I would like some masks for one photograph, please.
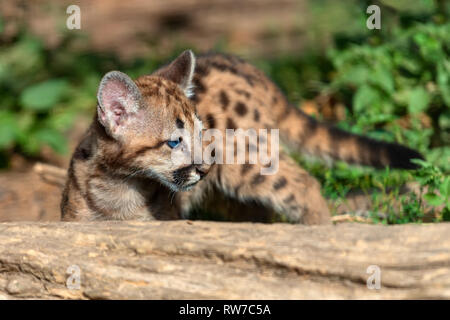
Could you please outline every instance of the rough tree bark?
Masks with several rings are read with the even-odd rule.
[[[336,298],[340,299],[429,298],[450,298],[450,224],[416,225],[393,226],[389,227],[358,224],[341,224],[336,226],[308,227],[297,225],[175,221],[169,222],[15,223],[0,223],[0,298],[113,299],[195,299],[199,298],[240,299],[297,299]],[[381,268],[381,290],[369,290],[365,284],[369,275],[365,272],[370,264]],[[67,268],[76,264],[81,270],[80,290],[69,290],[66,286]]]

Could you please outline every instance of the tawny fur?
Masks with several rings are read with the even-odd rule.
[[[289,104],[275,84],[253,66],[235,57],[216,54],[200,56],[196,60],[190,51],[186,51],[177,60],[149,75],[143,76],[134,81],[139,93],[125,96],[124,101],[136,101],[137,111],[117,120],[110,128],[101,108],[93,123],[73,155],[61,206],[63,220],[138,219],[142,220],[187,218],[193,208],[209,208],[220,201],[230,201],[236,204],[235,208],[250,206],[266,209],[287,217],[289,221],[310,224],[326,224],[330,222],[330,216],[326,201],[321,196],[319,183],[281,150],[278,173],[271,175],[260,175],[261,164],[221,164],[173,167],[169,166],[171,149],[164,143],[180,119],[184,128],[192,132],[198,116],[205,128],[216,128],[225,133],[225,129],[279,129],[284,144],[297,150],[344,160],[349,162],[380,167],[388,165],[400,168],[414,168],[409,159],[421,158],[420,154],[406,147],[372,140],[320,124]],[[190,179],[197,175],[204,177],[189,190],[184,191],[182,184],[189,184]],[[171,181],[173,172],[177,172],[180,191]]]

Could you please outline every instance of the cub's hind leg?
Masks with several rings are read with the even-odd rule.
[[[257,164],[253,165],[248,164],[240,165],[235,164],[231,165],[220,165],[217,169],[217,176],[215,180],[218,188],[229,197],[233,198],[243,203],[252,201],[257,202],[281,214],[285,214],[289,221],[311,225],[314,224],[327,224],[331,223],[329,209],[325,200],[320,193],[320,184],[304,170],[297,165],[294,160],[283,154],[280,155],[278,171],[272,175],[261,175],[261,166]]]

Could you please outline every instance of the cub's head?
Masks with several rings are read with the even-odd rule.
[[[104,132],[104,137],[99,142],[98,147],[101,155],[100,159],[107,169],[122,176],[147,177],[157,180],[174,191],[186,190],[193,186],[205,176],[209,168],[200,160],[194,158],[195,153],[193,148],[200,148],[201,154],[201,138],[202,124],[196,114],[194,104],[189,98],[192,94],[192,82],[195,66],[195,58],[191,50],[184,52],[170,64],[158,70],[152,74],[139,77],[136,81],[131,80],[126,74],[116,71],[109,72],[103,78],[100,83],[97,96],[98,100],[97,115],[99,126]]]

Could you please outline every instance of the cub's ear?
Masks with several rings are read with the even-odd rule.
[[[169,65],[162,68],[160,70],[156,71],[155,75],[160,76],[171,81],[175,82],[184,92],[187,97],[191,97],[193,94],[193,86],[192,81],[194,73],[196,61],[193,53],[191,50],[187,50],[182,53],[173,61]]]
[[[115,138],[119,137],[125,128],[135,116],[141,105],[142,98],[139,90],[134,81],[125,74],[118,71],[111,71],[104,76],[100,83],[97,95],[98,103],[98,118],[100,122],[111,136]]]

